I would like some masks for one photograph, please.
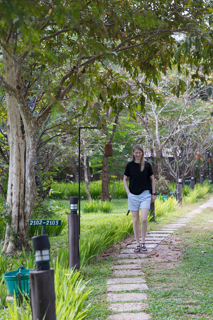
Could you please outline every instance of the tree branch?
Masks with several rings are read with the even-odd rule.
[[[118,122],[120,111],[119,109],[116,114],[113,127],[111,135],[109,139],[109,143],[112,143],[113,138],[115,133]]]
[[[2,148],[1,147],[0,145],[0,153],[2,156],[5,162],[9,165],[9,160],[4,153]]]
[[[7,83],[2,75],[0,75],[0,84],[6,92],[6,93],[10,94],[16,98],[17,98],[17,92],[12,86]]]
[[[54,37],[62,33],[66,32],[70,30],[69,28],[65,28],[65,29],[60,30],[52,34],[41,38],[40,40],[41,42],[47,39],[53,38]]]

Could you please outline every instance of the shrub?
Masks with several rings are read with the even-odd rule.
[[[164,201],[163,199],[159,198],[158,197],[155,201],[155,214],[156,218],[157,218],[164,215],[165,214],[170,213],[168,212],[173,212],[178,204],[177,200],[172,196],[167,199],[169,200]],[[149,221],[151,218],[153,217],[149,217]]]
[[[165,195],[169,195],[170,191],[169,185],[169,181],[168,180],[167,181],[165,177],[161,176],[157,179],[155,179],[156,193],[159,194]]]
[[[124,186],[123,181],[119,180],[120,181],[115,181],[111,183],[109,189],[109,193],[111,194],[112,198],[116,199],[120,199],[128,197],[127,196],[126,191]]]
[[[82,277],[78,271],[64,269],[60,264],[57,258],[54,268],[55,270],[55,275],[54,280],[55,284],[56,304],[56,319],[59,320],[82,320],[87,318],[90,310],[90,306],[85,306],[85,303],[89,294],[90,294],[91,290],[86,289],[86,282],[83,281]],[[22,319],[23,320],[31,320],[32,316],[30,302],[25,300],[21,307],[17,307],[17,301],[15,298],[14,302],[8,302],[8,314],[10,315],[10,319],[16,320]],[[7,315],[5,319],[9,319]]]
[[[88,213],[104,212],[107,213],[112,211],[112,204],[110,202],[106,201],[103,201],[105,202],[98,200],[100,201],[97,201],[93,200],[85,204],[83,208],[83,212]]]

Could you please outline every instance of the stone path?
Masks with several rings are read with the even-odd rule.
[[[186,214],[186,217],[180,219],[175,223],[165,225],[161,230],[148,232],[146,238],[146,244],[148,251],[147,253],[135,254],[134,249],[136,246],[136,242],[134,241],[124,249],[120,253],[116,261],[116,265],[113,266],[113,278],[107,280],[107,299],[109,302],[109,308],[113,314],[108,319],[121,320],[142,320],[151,319],[151,315],[143,311],[147,306],[147,293],[148,287],[144,275],[141,270],[142,259],[148,254],[170,235],[180,228],[186,225],[194,215],[200,213],[204,209],[208,207],[213,207],[213,197],[198,208]]]

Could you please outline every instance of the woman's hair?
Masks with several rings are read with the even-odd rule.
[[[136,149],[142,152],[141,163],[141,173],[144,169],[145,164],[144,159],[144,152],[142,147],[138,144],[133,147],[133,154],[134,152]],[[135,161],[134,153],[133,155],[132,153],[132,161]]]

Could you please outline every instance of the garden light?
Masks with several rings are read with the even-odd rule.
[[[70,214],[68,214],[68,223],[69,251],[69,264],[70,268],[74,268],[79,270],[80,266],[79,244],[80,228],[80,215],[77,214],[78,204],[78,197],[73,196],[71,197],[70,198]]]
[[[47,234],[43,234],[43,235],[32,237],[33,245],[35,253],[35,256],[36,270],[48,270],[50,269],[49,265],[50,257],[50,250],[49,252],[50,246],[49,239]]]
[[[76,197],[72,196],[71,198],[70,196],[70,208],[71,214],[77,214],[78,204],[78,197]]]

